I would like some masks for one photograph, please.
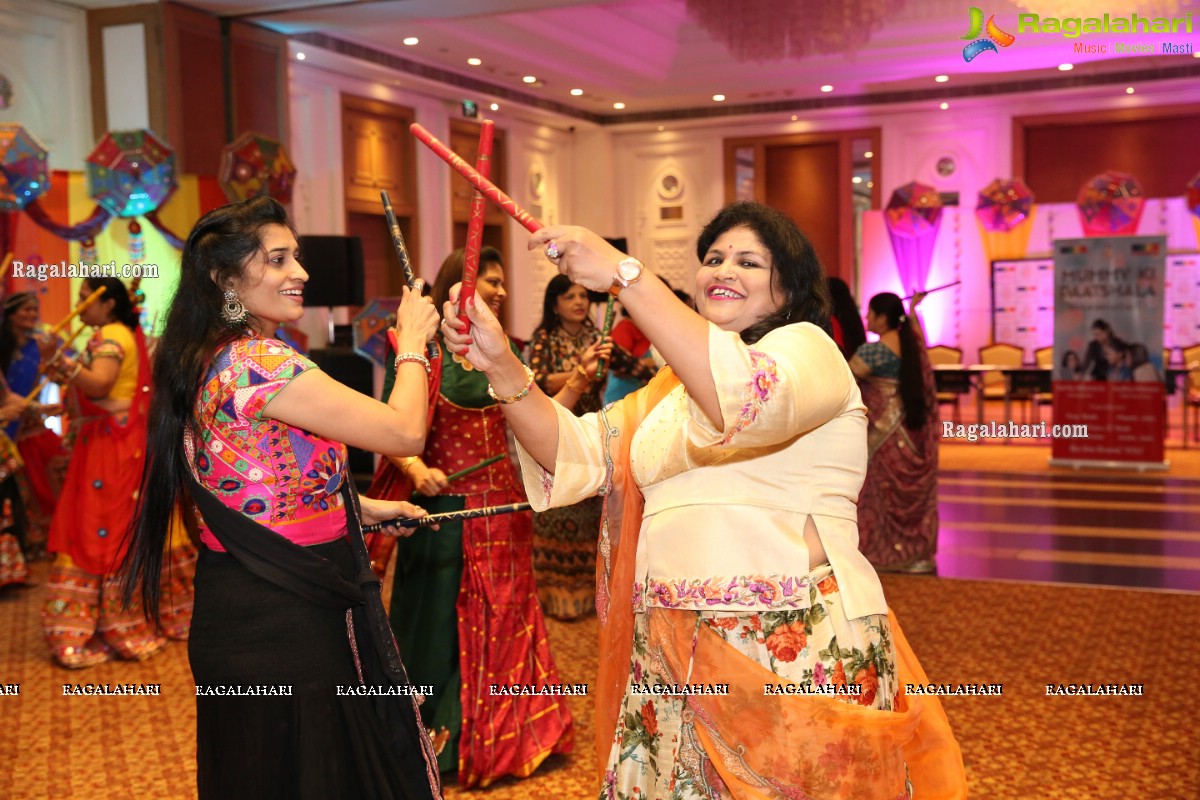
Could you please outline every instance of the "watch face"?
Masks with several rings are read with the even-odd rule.
[[[632,281],[637,279],[640,275],[643,268],[642,264],[633,258],[622,260],[618,265],[617,270],[618,275],[625,281]]]

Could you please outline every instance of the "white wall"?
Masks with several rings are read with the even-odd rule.
[[[49,151],[50,169],[82,170],[84,161],[95,145],[91,129],[91,103],[88,67],[86,13],[80,9],[38,0],[0,0],[0,72],[8,78],[14,89],[13,106],[0,112],[0,123],[20,123],[38,138]]]

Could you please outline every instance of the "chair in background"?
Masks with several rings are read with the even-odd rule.
[[[1183,400],[1183,414],[1186,415],[1190,411],[1192,415],[1191,433],[1193,441],[1200,441],[1200,342],[1187,347],[1182,348],[1184,366],[1189,370]]]
[[[948,346],[937,345],[927,348],[928,357],[935,368],[934,373],[937,390],[937,402],[939,410],[942,405],[953,405],[952,419],[957,424],[961,424],[960,406],[959,401],[961,396],[971,391],[970,375],[964,372],[940,371],[936,369],[936,365],[962,366],[962,350]]]
[[[980,364],[1003,367],[1019,367],[1023,366],[1024,350],[1020,346],[1004,343],[997,343],[979,348]],[[983,373],[982,391],[984,401],[991,400],[1004,400],[1007,396],[1009,400],[1029,401],[1031,397],[1028,393],[1009,395],[1007,378],[1001,371]],[[1024,415],[1025,401],[1022,405]]]
[[[1035,360],[1036,366],[1053,371],[1055,366],[1053,345],[1035,349]],[[1040,406],[1053,404],[1053,389],[1049,391],[1038,391],[1033,393],[1032,397],[1035,422],[1040,422]]]

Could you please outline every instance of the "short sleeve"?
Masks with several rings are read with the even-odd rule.
[[[891,351],[879,341],[865,343],[859,347],[855,354],[860,360],[874,372],[878,371],[889,359],[890,361]]]
[[[737,333],[725,331],[709,324],[709,359],[723,417],[722,421],[711,421],[690,397],[687,433],[692,444],[699,447],[716,446],[751,447],[777,444],[820,426],[840,414],[855,393],[855,383],[846,362],[835,344],[824,331],[808,322],[776,328],[754,345],[744,344]]]
[[[101,327],[98,339],[89,343],[88,349],[92,358],[112,358],[123,362],[127,353],[134,352],[136,346],[133,334],[127,327],[119,323],[111,323]]]
[[[263,411],[273,398],[294,378],[310,369],[318,368],[313,362],[279,340],[255,338],[237,341],[230,349],[228,364],[221,364],[218,372],[220,399],[218,413],[228,421],[242,420],[259,421],[263,419]]]

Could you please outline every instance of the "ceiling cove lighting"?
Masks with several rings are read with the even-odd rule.
[[[943,102],[938,106],[942,110],[947,110],[949,107],[949,103],[947,102]]]
[[[821,86],[820,89],[821,92],[826,93],[832,92],[835,88],[831,85],[827,84]]]
[[[468,65],[473,66],[478,66],[482,65],[482,60],[476,57],[472,57],[467,59]]]
[[[403,39],[402,41],[404,45],[411,46],[417,45],[419,43],[419,39],[415,36],[411,36]]]
[[[617,110],[622,110],[626,108],[626,104],[622,102],[615,102],[612,107]]]
[[[498,111],[500,108],[499,104],[492,102],[489,107],[491,111]]]
[[[584,90],[577,88],[569,90],[572,96],[581,96],[584,94]]]
[[[537,78],[531,75],[527,75],[522,78],[523,82],[527,84],[533,84],[537,82]]]
[[[935,82],[942,83],[948,82],[950,76],[946,75],[939,75],[935,77]]]
[[[1073,70],[1074,65],[1069,63],[1065,63],[1059,65],[1057,69],[1060,71],[1069,71]]]
[[[726,96],[723,94],[714,94],[712,98],[715,102],[722,102],[726,100]]]
[[[296,55],[296,59],[301,61],[305,60],[306,56],[304,52],[298,52]]]

